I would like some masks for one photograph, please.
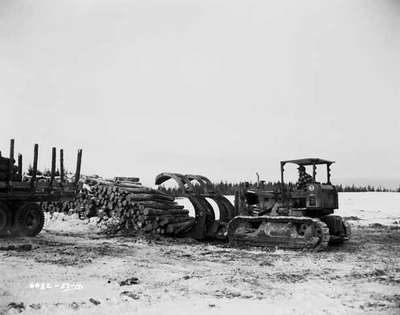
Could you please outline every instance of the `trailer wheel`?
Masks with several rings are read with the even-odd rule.
[[[34,236],[38,234],[42,230],[44,223],[44,214],[39,205],[35,203],[28,203],[20,206],[16,213],[16,229],[18,234],[25,236]]]
[[[6,232],[8,224],[8,217],[9,209],[7,205],[3,203],[0,203],[0,235],[4,234]]]

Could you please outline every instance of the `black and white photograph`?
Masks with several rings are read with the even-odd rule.
[[[400,315],[400,67],[400,0],[0,0],[0,315],[95,315],[189,315]]]

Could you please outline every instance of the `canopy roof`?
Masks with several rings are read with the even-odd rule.
[[[331,164],[335,162],[318,158],[302,158],[304,159],[290,160],[283,161],[280,163],[284,164],[289,163],[293,163],[299,165],[304,165],[302,166],[310,165],[329,164]]]

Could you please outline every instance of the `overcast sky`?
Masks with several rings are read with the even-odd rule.
[[[274,1],[200,0],[131,1],[127,0],[0,0],[0,94],[1,118],[0,149],[6,154],[10,137],[16,139],[16,151],[24,154],[26,165],[32,158],[33,143],[40,143],[40,167],[50,167],[51,146],[65,147],[67,168],[72,169],[77,148],[83,148],[83,174],[139,176],[145,184],[152,184],[156,175],[163,171],[205,174],[213,180],[254,180],[256,170],[267,180],[279,180],[279,160],[313,156],[335,160],[337,164],[333,168],[334,180],[350,178],[400,179],[400,0],[279,0]]]

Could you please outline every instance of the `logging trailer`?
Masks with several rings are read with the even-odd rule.
[[[78,150],[76,169],[73,182],[66,180],[63,157],[63,149],[60,150],[59,178],[56,179],[56,148],[52,147],[52,162],[50,176],[46,181],[39,181],[37,168],[38,162],[38,145],[34,144],[34,156],[32,169],[30,177],[24,177],[22,170],[22,155],[18,154],[18,164],[15,166],[14,151],[14,138],[10,142],[10,152],[8,158],[2,157],[0,152],[0,236],[14,235],[27,236],[35,236],[42,230],[44,223],[44,213],[39,203],[44,202],[71,200],[75,197],[79,187],[80,171],[81,167],[82,149]]]

